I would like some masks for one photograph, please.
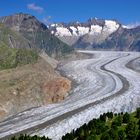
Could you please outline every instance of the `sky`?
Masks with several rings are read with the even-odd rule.
[[[140,0],[0,0],[0,16],[4,16],[13,14],[21,12],[31,14],[35,16],[40,20],[46,24],[54,22],[70,22],[75,21],[84,22],[88,20],[89,18],[94,17],[101,19],[115,19],[119,21],[121,23],[127,25],[131,25],[140,24]]]

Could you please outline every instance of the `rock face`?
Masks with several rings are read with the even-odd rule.
[[[11,16],[2,17],[0,18],[0,22],[6,26],[7,27],[14,31],[19,32],[19,34],[23,36],[24,38],[30,42],[31,43],[28,43],[27,47],[32,48],[33,46],[39,50],[45,50],[48,54],[49,55],[55,57],[59,57],[71,52],[73,49],[61,41],[56,37],[50,33],[50,32],[46,26],[47,25],[45,25],[39,21],[33,16],[28,14],[18,13],[20,14],[9,15]]]
[[[37,20],[34,16],[28,14],[18,13],[20,14],[11,15],[13,16],[2,17],[0,18],[1,22],[10,28],[14,30],[19,32],[28,31],[30,32],[31,30],[32,32],[39,31],[46,31],[47,29],[47,27],[42,23]]]
[[[122,50],[127,51],[140,51],[140,26],[132,29],[128,29],[120,28],[114,33],[109,36],[102,44],[96,45],[93,47],[95,48],[99,49],[97,48],[112,49],[119,50],[124,51]]]
[[[53,34],[63,41],[64,42],[70,45],[74,45],[75,44],[79,42],[77,41],[83,41],[88,43],[92,45],[94,43],[99,43],[104,41],[108,36],[114,32],[121,26],[117,21],[113,20],[107,20],[93,19],[89,19],[87,22],[83,23],[75,22],[77,23],[59,24],[51,24],[49,28],[50,29],[52,34]]]
[[[55,103],[64,99],[68,94],[67,94],[71,87],[71,82],[65,78],[57,78],[52,80],[48,82],[47,82],[43,85],[42,90],[45,95],[45,99],[46,103]]]

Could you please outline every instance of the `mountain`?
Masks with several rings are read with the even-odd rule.
[[[49,25],[49,28],[52,34],[53,34],[61,40],[69,45],[75,47],[73,48],[88,49],[103,49],[110,50],[108,49],[115,50],[119,50],[124,51],[122,50],[139,51],[140,49],[139,45],[140,43],[140,38],[139,33],[140,35],[139,27],[133,28],[135,29],[130,29],[123,25],[118,22],[119,21],[113,20],[105,20],[94,18],[92,18],[87,21],[88,22],[82,23],[78,22],[68,23],[57,23]]]
[[[57,58],[65,55],[70,53],[73,49],[61,41],[56,37],[52,35],[45,25],[37,20],[34,16],[29,15],[20,13],[21,14],[16,14],[9,16],[0,18],[0,80],[0,121],[5,119],[10,116],[12,116],[18,113],[31,108],[58,102],[62,100],[67,96],[69,91],[71,87],[71,82],[67,79],[63,77],[57,72],[55,70],[58,62],[52,58],[47,55],[46,52],[51,56],[57,57]]]
[[[15,57],[15,48],[10,48],[5,50],[3,54],[1,54],[1,46],[0,48],[0,100],[0,121],[1,121],[7,118],[25,110],[36,107],[58,102],[62,100],[67,96],[71,86],[71,82],[67,79],[63,77],[56,72],[52,66],[52,58],[49,58],[45,53],[41,55],[38,59],[38,60],[33,63],[23,64],[25,65],[19,65],[19,66],[15,68],[11,65]],[[33,57],[30,55],[28,55],[27,50],[25,54],[26,55],[19,55],[20,57],[17,59],[22,63],[21,58],[25,59],[26,58],[31,59]],[[5,65],[2,65],[1,60],[2,56],[5,56],[6,59],[4,59]],[[10,54],[10,56],[5,55],[4,54]],[[22,51],[19,51],[20,53],[21,54]]]
[[[30,42],[27,46],[32,48],[33,46],[39,50],[44,50],[51,56],[55,57],[59,57],[71,52],[73,49],[66,44],[61,41],[56,37],[50,33],[50,30],[48,30],[47,26],[39,21],[33,16],[28,14],[27,14],[20,13],[12,15],[3,17],[0,18],[0,22],[6,26],[7,27],[16,32],[17,32],[27,40]]]
[[[114,32],[121,26],[117,21],[113,20],[108,20],[92,19],[92,18],[87,21],[88,22],[83,23],[79,23],[79,22],[64,24],[66,23],[56,24],[52,24],[49,26],[49,30],[50,28],[52,34],[53,34],[63,41],[64,42],[70,45],[74,45],[78,43],[80,40],[80,42],[82,41],[86,43],[88,43],[92,45],[94,43],[100,43],[104,41],[108,36]]]
[[[124,51],[140,51],[140,26],[137,27],[132,29],[119,28],[116,32],[115,32],[108,37],[104,42],[98,45],[93,45],[93,48],[99,49],[97,48],[110,49],[108,50],[112,49]]]
[[[0,22],[0,46],[2,46],[14,48],[27,48],[32,47],[33,49],[34,45],[32,44],[31,44],[29,40],[28,40],[20,34],[17,32],[13,31],[2,24]]]

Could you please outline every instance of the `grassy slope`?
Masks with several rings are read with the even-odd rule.
[[[56,78],[60,78],[61,76],[55,72],[55,71],[51,64],[49,64],[47,57],[46,61],[42,59],[42,58],[38,56],[38,52],[29,45],[30,42],[21,35],[20,33],[12,31],[11,29],[7,28],[2,24],[0,24],[0,80],[0,120],[1,120],[11,115],[13,115],[26,109],[43,105],[46,105],[50,102],[48,101],[53,102],[52,98],[58,98],[56,95],[52,96],[53,95],[50,96],[51,93],[47,93],[43,91],[42,86],[51,80],[54,80],[54,84]],[[50,42],[53,42],[56,47],[56,49],[59,45],[57,47],[57,41],[60,42],[57,40],[56,41],[49,41],[51,46],[53,44]],[[51,51],[58,53],[54,48],[51,48]],[[45,38],[48,40],[46,41],[51,40],[51,38]],[[34,39],[40,39],[41,41],[41,35],[40,38],[36,38]],[[36,43],[39,43],[38,40],[36,40]],[[46,96],[50,97],[48,100]],[[44,39],[45,37],[46,33],[43,37]],[[65,53],[65,50],[63,50],[63,53]],[[53,36],[52,39],[53,40]]]
[[[37,62],[38,58],[38,53],[37,55],[36,51],[32,50],[28,50],[23,48],[22,49],[10,48],[3,45],[1,46],[0,47],[0,70],[12,68],[14,68],[18,66],[24,65]]]
[[[67,54],[72,53],[74,49],[61,41],[56,37],[50,33],[50,31],[46,29],[42,29],[41,23],[34,17],[33,17],[30,15],[23,14],[19,14],[17,15],[19,16],[15,15],[5,17],[5,20],[3,20],[5,25],[6,26],[10,28],[11,29],[5,28],[1,23],[0,26],[0,32],[2,32],[2,36],[0,36],[0,41],[1,45],[4,45],[14,47],[12,46],[19,48],[34,48],[34,47],[39,50],[38,51],[42,50],[42,49],[46,51],[48,55],[53,57],[56,58],[62,58],[66,56]],[[39,28],[39,30],[33,29],[34,25],[37,28]],[[28,19],[27,20],[23,20],[22,18],[24,17]],[[10,33],[12,37],[11,37],[9,41],[9,37]],[[19,17],[21,20],[21,24],[20,22],[19,19],[16,18]],[[13,21],[17,21],[18,22],[14,24]],[[30,28],[34,30],[33,31],[29,30]],[[17,28],[20,28],[17,30],[13,30]],[[13,32],[15,31],[20,31],[18,32]],[[16,41],[13,41],[14,39]],[[11,21],[11,26],[10,24]],[[18,23],[19,22],[19,24],[16,24]],[[44,24],[43,26],[45,26]],[[10,41],[11,39],[12,41]],[[12,44],[10,43],[12,42]],[[16,42],[16,46],[15,44]],[[20,27],[19,25],[20,24]]]
[[[36,45],[36,48],[45,50],[49,56],[51,56],[55,58],[58,58],[63,57],[68,54],[73,52],[73,48],[69,46],[61,41],[56,37],[55,36],[50,34],[50,32],[46,31],[41,31],[37,32],[22,32],[22,34],[25,38],[29,40],[34,44]]]
[[[18,33],[13,31],[10,29],[6,27],[2,24],[0,24],[0,70],[11,68],[14,68],[18,66],[32,63],[36,62],[38,58],[38,55],[35,50],[27,50],[29,41],[23,37]]]
[[[17,32],[15,32],[10,29],[6,27],[2,24],[0,22],[0,46],[12,47],[17,48],[27,48],[29,47],[29,43],[33,48],[33,45],[31,45],[30,41],[26,39]]]
[[[1,70],[0,73],[0,120],[1,120],[11,115],[13,115],[26,109],[32,108],[33,107],[40,106],[44,104],[47,104],[47,101],[45,97],[46,95],[47,94],[43,93],[42,88],[41,88],[43,84],[57,77],[60,77],[54,70],[50,65],[49,63],[48,63],[44,60],[40,58],[39,58],[36,63],[28,64],[16,67],[16,68]]]

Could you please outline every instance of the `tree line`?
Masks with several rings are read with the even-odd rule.
[[[135,113],[132,113],[130,114],[126,112],[126,113],[121,112],[123,113],[114,114],[111,112],[106,113],[99,115],[101,116],[97,119],[94,119],[89,122],[86,125],[86,123],[79,128],[75,130],[74,130],[70,133],[65,134],[67,135],[62,136],[62,140],[140,140],[140,108],[138,108]],[[44,137],[35,136],[19,135],[21,136],[17,138],[15,137],[10,140],[52,140],[44,136]]]

